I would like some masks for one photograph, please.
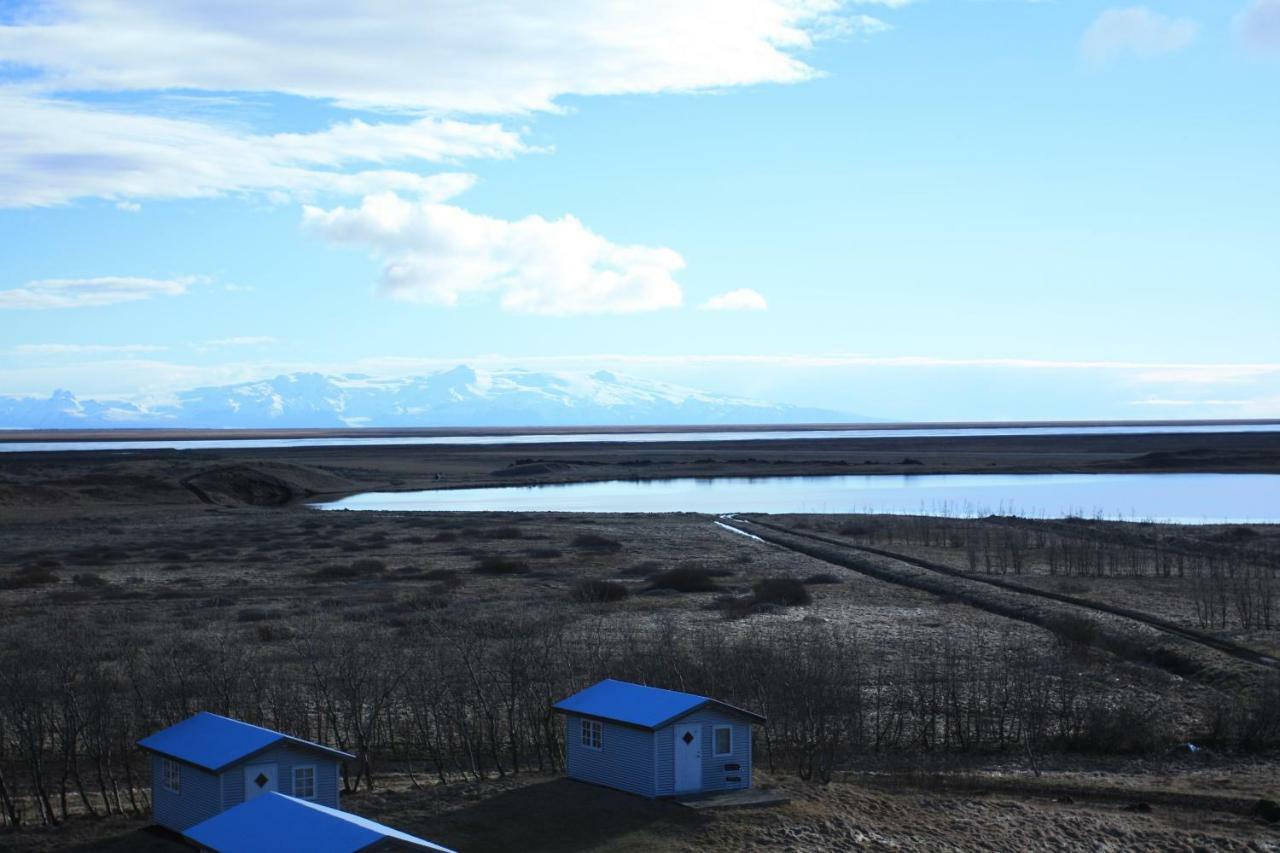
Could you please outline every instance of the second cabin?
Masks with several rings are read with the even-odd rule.
[[[752,773],[752,725],[766,722],[763,716],[702,696],[606,679],[552,706],[566,717],[566,773],[571,778],[616,788],[646,797],[683,796],[750,788]]]
[[[323,806],[338,808],[341,761],[352,757],[348,753],[212,713],[202,712],[139,741],[137,745],[152,754],[152,794],[155,822],[178,833],[236,806],[269,792],[278,792]]]

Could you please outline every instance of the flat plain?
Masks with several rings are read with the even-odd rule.
[[[308,501],[362,491],[644,478],[862,473],[1084,472],[1280,472],[1280,439],[1271,434],[869,439],[684,443],[301,448],[268,450],[23,453],[0,457],[0,770],[5,802],[0,844],[15,849],[169,849],[173,842],[146,831],[146,779],[132,740],[203,707],[332,742],[360,756],[348,770],[344,807],[461,850],[1020,849],[1280,849],[1270,803],[1280,799],[1275,655],[1280,654],[1280,610],[1272,612],[1280,528],[1264,525],[1181,526],[1110,522],[823,515],[745,517],[734,524],[769,541],[747,538],[698,514],[317,512]],[[785,790],[792,802],[770,809],[703,813],[577,784],[558,776],[560,737],[548,703],[604,674],[717,695],[770,715],[757,740],[757,784]]]

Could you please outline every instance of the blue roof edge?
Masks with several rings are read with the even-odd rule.
[[[767,717],[716,699],[702,697],[703,701],[693,706],[652,725],[647,725],[604,714],[593,713],[560,706],[572,696],[565,699],[552,705],[552,710],[557,713],[567,714],[612,722],[638,729],[649,731],[655,731],[709,706],[713,706],[724,712],[741,716],[754,723],[763,724],[767,723]]]
[[[135,746],[142,750],[215,773],[220,773],[238,763],[261,753],[284,742],[309,750],[321,752],[341,759],[355,759],[355,755],[330,747],[260,726],[211,712],[198,712],[261,730],[276,736],[273,740],[256,749],[244,753],[218,766],[214,766],[198,763],[186,757],[144,743],[159,733],[154,732],[136,741]],[[159,731],[166,731],[170,726]]]

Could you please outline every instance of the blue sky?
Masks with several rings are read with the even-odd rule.
[[[76,393],[147,399],[177,388],[305,369],[403,374],[463,363],[620,372],[873,416],[914,419],[1280,416],[1280,238],[1280,0],[1125,3],[1005,0],[755,0],[634,3],[369,3],[360,21],[325,3],[166,4],[0,2],[0,394]]]

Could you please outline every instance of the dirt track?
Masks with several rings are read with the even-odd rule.
[[[751,519],[737,519],[752,524],[747,531],[781,547],[788,546],[758,529],[760,528],[819,543],[895,560],[961,580],[989,585],[1004,590],[1057,602],[1135,621],[1250,663],[1270,669],[1280,669],[1280,661],[1245,646],[1128,608],[1119,607],[1051,591],[1038,589],[1006,580],[964,573],[943,565],[875,547],[853,544],[828,537],[795,530],[756,517]]]

